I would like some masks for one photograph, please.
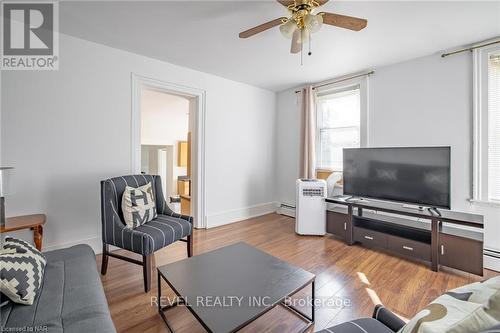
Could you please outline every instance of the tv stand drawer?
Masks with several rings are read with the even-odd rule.
[[[359,227],[353,227],[353,238],[355,242],[359,242],[366,246],[371,247],[387,248],[387,235],[376,231]]]
[[[344,240],[346,239],[348,224],[350,223],[348,215],[337,212],[327,211],[327,220],[326,231]]]
[[[392,236],[388,236],[388,249],[393,252],[407,256],[416,258],[421,259],[427,261],[431,261],[431,249],[430,244],[428,244],[408,239],[390,235]]]

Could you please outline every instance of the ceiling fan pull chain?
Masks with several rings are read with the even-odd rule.
[[[312,39],[311,36],[311,32],[309,32],[309,47],[308,56],[311,56],[312,55],[311,48]]]
[[[303,65],[303,43],[301,43],[300,46],[301,49],[300,54],[300,63],[302,67]]]

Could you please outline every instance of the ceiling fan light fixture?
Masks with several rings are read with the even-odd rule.
[[[282,5],[288,9],[289,17],[281,17],[264,23],[244,31],[239,34],[239,38],[247,38],[278,26],[281,33],[284,37],[291,40],[291,46],[290,51],[292,54],[301,53],[301,64],[304,44],[309,43],[307,55],[311,55],[311,34],[320,30],[323,24],[338,27],[355,31],[359,31],[363,29],[367,26],[367,20],[361,18],[326,12],[321,12],[314,14],[318,7],[325,5],[329,0],[276,0]]]
[[[310,32],[313,33],[319,31],[323,23],[323,18],[321,15],[307,14],[304,18],[304,26],[309,29]]]
[[[305,28],[301,29],[300,41],[299,42],[303,44],[309,42],[311,31],[307,27],[303,27]]]
[[[300,41],[301,39],[301,30],[297,29],[296,29],[293,34],[293,37],[291,43],[291,47],[290,52],[293,54],[301,52],[302,48],[302,45]]]
[[[279,29],[281,33],[285,38],[290,39],[292,38],[294,33],[297,28],[297,25],[295,21],[291,19],[285,23],[281,25],[280,25]]]

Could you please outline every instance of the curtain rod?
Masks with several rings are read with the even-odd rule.
[[[490,42],[483,44],[478,45],[467,48],[462,49],[455,51],[447,53],[444,53],[440,56],[443,58],[448,56],[453,55],[460,53],[466,52],[467,51],[471,51],[475,49],[484,47],[500,43],[500,39],[496,41]]]
[[[347,77],[337,80],[328,82],[323,84],[317,85],[312,87],[313,90],[318,88],[346,81],[356,78],[366,76],[368,76],[375,73],[376,72],[372,70],[372,71]],[[295,93],[299,93],[303,91],[302,90],[296,90]]]

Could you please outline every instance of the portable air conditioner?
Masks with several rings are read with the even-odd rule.
[[[326,204],[324,199],[327,195],[327,185],[324,180],[308,179],[298,179],[296,182],[296,220],[295,233],[302,235],[325,235],[326,231]]]

